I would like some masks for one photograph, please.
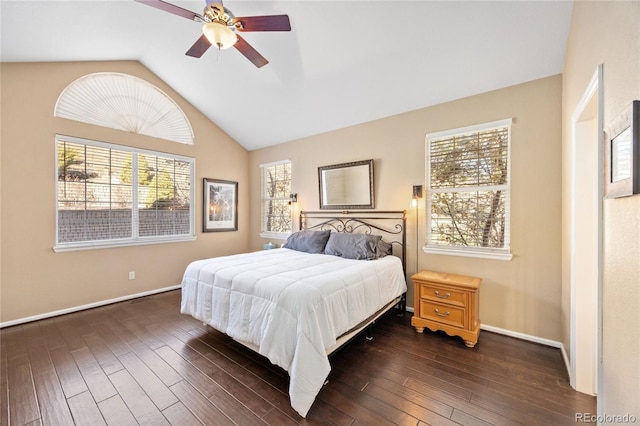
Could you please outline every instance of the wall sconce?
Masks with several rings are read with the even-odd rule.
[[[423,186],[421,185],[414,185],[412,194],[414,199],[417,199],[422,198],[423,194]]]
[[[421,185],[414,185],[412,191],[412,206],[415,207],[417,206],[417,200],[422,198],[423,194],[423,186]]]
[[[289,196],[290,200],[289,201],[289,205],[292,205],[293,203],[297,203],[297,193],[291,193]]]

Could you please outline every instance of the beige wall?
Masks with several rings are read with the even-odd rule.
[[[563,340],[568,346],[569,336],[569,297],[570,293],[568,245],[570,224],[568,214],[570,200],[569,181],[572,115],[598,64],[603,64],[604,116],[605,127],[634,100],[640,99],[640,0],[629,1],[575,2],[574,6],[563,75],[563,218]],[[598,401],[603,414],[614,415],[634,414],[640,420],[640,195],[604,201],[604,221],[603,228],[604,248],[603,295],[602,305],[603,315],[603,355],[602,372]]]
[[[250,174],[252,209],[256,211],[260,195],[259,164],[285,159],[292,160],[293,191],[299,193],[296,209],[315,210],[319,208],[317,166],[374,158],[375,162],[375,200],[377,209],[396,210],[408,209],[408,255],[407,270],[410,275],[417,270],[428,269],[482,277],[480,316],[484,324],[557,341],[561,339],[560,315],[561,285],[560,243],[561,229],[561,195],[559,182],[561,178],[561,75],[543,79],[315,136],[250,152]],[[509,118],[514,118],[512,129],[512,209],[511,230],[513,261],[504,261],[425,254],[420,249],[416,268],[415,212],[409,208],[413,184],[424,184],[424,141],[427,133]],[[251,216],[250,235],[252,249],[259,249],[264,241],[259,238],[260,220],[258,214]],[[419,211],[419,245],[424,243],[424,206]],[[409,280],[409,303],[411,307],[413,289]]]
[[[1,200],[1,323],[179,284],[185,267],[191,260],[222,254],[245,251],[248,245],[248,152],[139,63],[121,62],[1,64]],[[55,241],[55,133],[195,157],[196,161],[196,241],[188,242],[54,253],[52,249]],[[62,90],[77,78],[90,73],[105,71],[127,73],[144,79],[157,86],[175,100],[190,120],[195,134],[195,145],[191,146],[53,117],[55,103]],[[202,233],[202,181],[204,177],[239,181],[239,232]],[[128,271],[136,271],[136,280],[128,280]]]

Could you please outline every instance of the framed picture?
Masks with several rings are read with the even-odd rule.
[[[615,119],[605,131],[605,198],[615,198],[628,196],[640,193],[640,101],[636,100],[632,102],[631,106]]]
[[[238,189],[238,182],[204,178],[203,193],[204,197],[203,206],[203,232],[230,231],[237,231],[238,227],[237,223]]]

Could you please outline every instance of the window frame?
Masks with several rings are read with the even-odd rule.
[[[427,134],[425,138],[425,186],[426,190],[425,203],[426,235],[426,241],[423,249],[424,253],[502,260],[508,261],[512,259],[510,234],[511,222],[511,164],[512,152],[511,148],[512,136],[512,118],[500,120],[459,128],[436,132]],[[470,187],[459,186],[445,191],[459,193],[480,192],[484,190],[500,189],[506,192],[504,204],[505,212],[505,227],[504,244],[502,248],[492,247],[457,246],[432,243],[432,210],[431,195],[436,192],[446,192],[441,190],[435,190],[431,188],[431,174],[430,145],[431,141],[438,140],[449,137],[453,137],[494,130],[506,127],[508,132],[507,151],[507,180],[505,184]]]
[[[265,213],[267,200],[273,200],[290,202],[290,196],[269,198],[266,197],[266,182],[265,175],[267,168],[283,164],[289,164],[290,181],[288,193],[291,193],[292,189],[292,164],[291,160],[288,159],[261,164],[260,163],[261,187],[261,228],[260,237],[268,239],[286,239],[293,231],[293,208],[289,208],[291,228],[288,232],[275,232],[266,230],[267,221],[267,217]]]
[[[59,252],[144,245],[192,241],[196,239],[195,230],[195,191],[196,163],[195,158],[183,156],[176,154],[150,150],[112,143],[65,135],[56,134],[54,146],[56,166],[54,167],[55,175],[55,212],[56,216],[55,225],[55,243],[52,250]],[[121,238],[67,242],[59,242],[58,154],[58,147],[60,142],[66,142],[127,152],[133,155],[140,154],[168,158],[189,163],[191,167],[189,182],[190,187],[189,202],[189,232],[184,234],[153,236],[139,236],[138,216],[138,204],[137,159],[132,160],[132,175],[135,183],[132,187],[132,226],[130,238]]]

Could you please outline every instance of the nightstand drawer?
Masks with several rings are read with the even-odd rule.
[[[441,323],[463,328],[465,324],[464,319],[464,314],[465,310],[463,309],[448,305],[431,302],[427,300],[420,300],[420,316],[421,318]]]
[[[420,287],[420,299],[428,299],[442,303],[458,305],[462,307],[466,306],[465,293],[463,292],[430,285],[422,284]]]

